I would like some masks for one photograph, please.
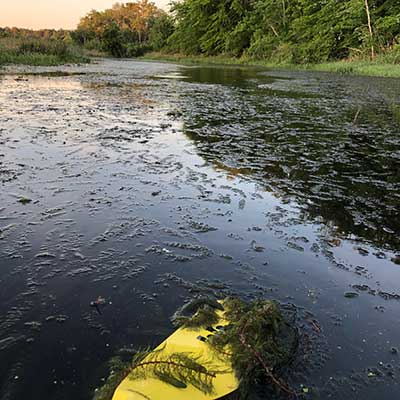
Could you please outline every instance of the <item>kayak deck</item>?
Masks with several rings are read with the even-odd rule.
[[[212,400],[219,399],[238,389],[239,383],[231,364],[230,357],[219,354],[210,346],[206,343],[207,339],[212,333],[212,329],[208,330],[204,328],[192,329],[182,327],[177,330],[155,349],[162,357],[166,358],[170,355],[181,353],[189,354],[196,359],[199,364],[206,365],[208,370],[212,370],[217,371],[214,378],[212,378],[212,391],[208,394],[188,383],[186,388],[180,388],[162,381],[155,376],[143,378],[139,378],[128,375],[118,387],[113,396],[113,400]],[[217,311],[220,321],[211,327],[214,329],[227,324],[223,317],[223,311]],[[146,363],[146,358],[142,361]]]

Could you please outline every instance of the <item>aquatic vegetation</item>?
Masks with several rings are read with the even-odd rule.
[[[210,393],[214,390],[212,381],[216,374],[221,371],[212,369],[209,365],[202,360],[194,356],[190,353],[175,353],[171,354],[167,357],[162,354],[162,349],[155,351],[145,351],[139,352],[133,357],[132,364],[129,375],[129,379],[133,380],[138,379],[145,379],[151,376],[155,376],[161,380],[173,386],[180,388],[185,388],[190,384],[205,393]]]
[[[225,310],[220,303],[210,298],[201,298],[192,301],[186,304],[173,315],[172,320],[173,324],[178,327],[182,326],[186,328],[197,328],[206,326],[210,326],[218,322],[219,318],[216,310]]]
[[[32,199],[26,198],[27,197],[23,197],[19,199],[18,202],[24,205],[28,204],[32,202]]]
[[[213,381],[217,373],[223,373],[224,371],[215,370],[203,360],[189,353],[177,353],[169,354],[167,358],[162,352],[164,349],[154,350],[145,349],[136,353],[130,362],[125,362],[119,357],[115,357],[109,361],[110,374],[104,385],[96,390],[93,400],[111,400],[116,389],[126,376],[129,380],[144,379],[155,377],[160,380],[179,389],[183,389],[190,385],[207,394],[213,392]]]
[[[227,326],[216,331],[210,339],[210,345],[225,355],[228,351],[235,371],[240,381],[240,390],[242,397],[246,398],[252,388],[257,384],[263,384],[267,383],[293,396],[294,392],[279,376],[280,370],[289,366],[295,357],[299,340],[299,333],[294,323],[287,320],[277,302],[260,300],[251,303],[247,303],[238,298],[228,298],[223,302],[225,311],[224,316],[228,322]]]
[[[258,301],[248,304],[238,299],[228,299],[225,304],[227,310],[226,315],[229,322],[229,327],[213,337],[212,344],[220,348],[228,345],[231,350],[233,366],[241,382],[241,390],[245,392],[255,383],[266,378],[272,384],[289,393],[294,393],[277,376],[279,369],[289,365],[296,353],[298,342],[298,335],[297,328],[286,321],[277,303],[273,301]]]
[[[96,389],[94,395],[93,400],[111,400],[113,396],[114,392],[116,388],[124,378],[128,375],[130,371],[130,367],[129,363],[125,362],[118,356],[113,358],[109,361],[108,365],[110,373],[104,385]]]
[[[267,384],[284,392],[291,395],[296,393],[280,378],[280,371],[288,367],[296,355],[299,333],[296,326],[287,320],[276,302],[259,300],[248,304],[238,298],[228,298],[221,303],[209,298],[201,298],[188,303],[174,315],[173,320],[175,324],[190,329],[206,328],[211,333],[208,338],[204,340],[218,355],[230,359],[235,372],[240,382],[240,396],[245,399],[256,384]],[[206,360],[194,356],[190,353],[175,353],[165,356],[162,348],[154,351],[146,350],[137,352],[130,363],[124,364],[117,364],[118,368],[114,368],[104,388],[97,391],[96,396],[100,393],[108,394],[113,392],[126,375],[132,380],[143,379],[154,376],[163,381],[178,388],[185,388],[192,385],[205,393],[211,393],[213,389],[213,379],[217,373],[225,372],[213,369]],[[221,319],[216,312],[224,309],[223,317],[224,325],[214,326]],[[95,400],[107,400],[111,397],[95,397]],[[182,317],[182,312],[194,314]]]
[[[236,295],[243,299],[276,298],[285,317],[289,301],[295,303],[301,344],[294,362],[272,372],[298,392],[307,387],[311,398],[373,398],[376,380],[382,381],[381,396],[391,398],[394,378],[398,379],[398,363],[390,348],[398,346],[399,326],[391,323],[398,313],[399,298],[398,237],[396,228],[398,128],[387,106],[398,101],[398,80],[354,78],[349,76],[230,67],[194,67],[105,59],[88,65],[51,68],[10,67],[1,76],[0,171],[1,186],[0,219],[0,328],[1,387],[9,398],[88,398],[108,374],[103,366],[119,347],[138,348],[163,341],[173,330],[168,319],[187,297]],[[382,376],[369,379],[371,388],[344,379],[355,371],[368,378],[364,365],[384,371]],[[285,392],[268,396],[275,388],[265,373],[256,392],[259,398],[285,398]],[[89,304],[101,295],[108,303],[100,312]],[[24,324],[34,321],[41,323],[40,334]],[[17,202],[23,194],[33,200],[27,207]],[[391,378],[378,363],[393,364]],[[350,300],[343,295],[350,290],[360,295]],[[170,109],[181,111],[178,117],[167,115]],[[163,194],[154,198],[150,194],[160,189]],[[186,263],[177,262],[180,255],[186,257]],[[207,226],[219,229],[203,232]]]
[[[205,304],[192,318],[184,316],[174,316],[174,323],[180,326],[184,326],[187,328],[198,328],[205,325],[211,325],[217,323],[219,318],[217,314],[215,309]]]
[[[395,103],[391,103],[389,107],[389,108],[394,119],[400,124],[400,104]]]
[[[258,182],[277,196],[295,200],[303,209],[300,219],[307,220],[324,219],[327,226],[337,227],[331,233],[340,238],[348,237],[353,234],[370,242],[396,249],[399,245],[399,236],[392,233],[400,230],[395,210],[398,190],[397,160],[398,137],[395,133],[398,125],[394,107],[377,100],[382,98],[381,90],[374,87],[364,93],[357,87],[351,95],[326,91],[323,98],[308,97],[318,95],[318,89],[305,78],[289,72],[284,75],[294,77],[280,82],[274,80],[273,73],[261,73],[266,79],[256,89],[249,84],[251,77],[247,79],[249,95],[244,98],[241,92],[232,92],[229,85],[236,85],[227,72],[224,77],[225,90],[217,93],[211,92],[193,97],[191,103],[186,105],[189,117],[185,122],[185,134],[196,143],[199,154],[219,169],[222,164],[227,164],[240,171],[246,169],[251,172],[242,175]],[[195,81],[212,82],[213,67],[197,68]],[[288,216],[286,212],[271,213],[269,225],[276,228],[278,221],[277,215],[281,214],[281,224]],[[354,103],[349,108],[349,101],[362,105],[355,122],[358,109]],[[344,83],[351,77],[334,77]],[[238,74],[246,78],[247,71],[239,70]],[[320,88],[325,85],[326,78],[318,82]],[[259,97],[265,95],[264,102],[258,101]],[[306,80],[310,85],[307,89],[304,85]],[[371,104],[365,99],[374,99]],[[386,97],[396,96],[394,92]]]

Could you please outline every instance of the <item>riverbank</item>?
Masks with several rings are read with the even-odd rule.
[[[86,63],[90,62],[90,59],[86,57],[80,57],[76,56],[72,57],[64,58],[54,55],[50,55],[37,53],[19,54],[15,54],[8,52],[0,52],[0,67],[7,65],[15,64],[20,65],[43,66],[55,66],[67,64],[77,64]]]
[[[177,54],[149,53],[140,58],[144,60],[176,62],[190,65],[195,64],[230,65],[240,65],[257,66],[269,68],[273,68],[299,70],[307,70],[345,74],[384,77],[400,78],[400,65],[381,62],[357,61],[339,61],[316,64],[282,64],[259,60],[255,60],[246,58],[237,58],[222,56],[185,56]]]
[[[148,61],[159,61],[179,63],[190,65],[229,65],[256,66],[275,69],[302,70],[306,70],[353,75],[358,75],[382,77],[400,78],[400,64],[396,64],[386,63],[378,61],[374,62],[366,61],[339,61],[315,64],[283,64],[245,58],[238,58],[222,56],[187,56],[176,54],[167,54],[156,52],[151,52],[137,59]],[[4,66],[13,64],[20,65],[43,66],[56,66],[66,64],[74,64],[89,63],[92,57],[103,57],[106,56],[102,53],[82,51],[74,46],[53,46],[37,49],[31,43],[27,44],[33,49],[27,49],[22,46],[12,48],[5,46],[0,40],[0,68]]]
[[[54,66],[71,63],[77,64],[90,62],[90,56],[85,54],[81,49],[60,40],[20,40],[7,38],[0,40],[0,67],[12,64],[39,66]]]

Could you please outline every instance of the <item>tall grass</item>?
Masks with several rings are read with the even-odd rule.
[[[304,66],[308,69],[325,72],[331,72],[347,75],[359,75],[372,76],[385,77],[400,78],[400,65],[382,62],[358,61],[339,61],[333,62]]]
[[[22,64],[40,66],[50,66],[68,63],[82,63],[89,62],[89,59],[82,53],[80,49],[69,44],[61,40],[47,39],[35,39],[31,40],[11,38],[2,38],[0,41],[0,65],[13,64]]]

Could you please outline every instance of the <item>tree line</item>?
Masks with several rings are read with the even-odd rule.
[[[160,50],[166,46],[167,40],[172,33],[174,28],[172,17],[148,0],[141,0],[141,1],[125,3],[116,3],[112,8],[101,11],[93,10],[81,19],[77,29],[71,33],[72,39],[78,44],[87,48],[87,49],[104,51],[116,57],[133,57],[141,55],[150,50]]]
[[[184,0],[173,5],[172,9],[175,29],[168,41],[168,50],[186,54],[199,54],[212,55],[225,54],[239,57],[243,55],[258,59],[267,59],[279,62],[296,63],[311,63],[365,56],[374,58],[378,54],[400,52],[400,0]]]
[[[71,36],[81,45],[100,48],[116,56],[135,56],[151,50],[188,55],[222,55],[268,60],[285,63],[312,63],[349,58],[376,57],[376,55],[385,55],[389,61],[400,62],[400,1],[396,0],[184,0],[173,2],[170,15],[166,13],[147,0],[123,4],[117,3],[110,9],[102,12],[92,11],[82,19],[77,29]]]
[[[179,0],[171,3],[171,12],[167,13],[148,0],[139,0],[132,2],[115,4],[112,8],[102,11],[93,10],[82,18],[76,30],[70,32],[63,30],[44,30],[35,32],[14,28],[0,29],[0,36],[47,38],[68,42],[72,41],[83,48],[112,55],[116,57],[134,57],[152,51],[185,55],[223,56],[259,59],[279,63],[318,63],[332,60],[378,58],[390,63],[400,63],[400,0]]]
[[[46,29],[34,30],[22,28],[12,27],[0,27],[0,39],[4,38],[8,38],[24,40],[55,40],[69,42],[72,40],[70,35],[70,31],[62,29],[57,30],[53,29]]]

